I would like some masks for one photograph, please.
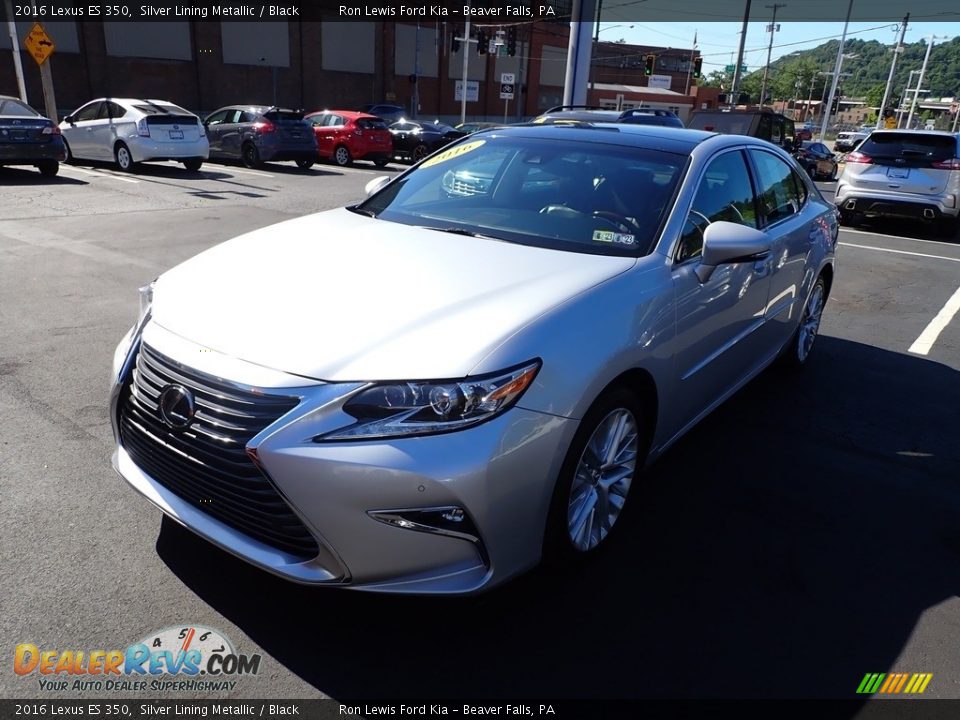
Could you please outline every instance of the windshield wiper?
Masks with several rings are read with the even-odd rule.
[[[377,218],[377,213],[371,210],[357,206],[347,206],[345,209],[354,213],[364,215],[373,218]]]
[[[450,227],[443,227],[421,226],[422,228],[446,233],[466,236],[480,238],[486,238],[499,239],[489,235],[481,233],[461,227],[454,226]]]

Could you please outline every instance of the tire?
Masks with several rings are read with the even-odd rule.
[[[314,160],[297,160],[296,163],[297,167],[303,170],[307,170],[311,168],[314,164]]]
[[[585,415],[570,445],[556,484],[550,506],[544,540],[544,559],[552,565],[567,566],[590,557],[607,544],[609,535],[622,525],[623,512],[631,486],[635,484],[645,461],[649,433],[640,399],[634,392],[622,387],[615,387],[608,390],[597,399]],[[602,441],[619,437],[620,451],[613,454],[608,467],[597,468],[596,455],[606,444]],[[598,505],[606,507],[606,522],[594,520]],[[605,486],[605,475],[607,480],[618,479]]]
[[[72,165],[77,163],[73,155],[69,145],[65,137],[63,140],[66,151],[66,158],[64,162]]]
[[[389,161],[390,160],[386,159],[381,158],[381,159],[374,160],[374,164],[377,168],[381,168],[386,167]]]
[[[57,175],[59,170],[59,163],[53,159],[48,161],[44,161],[38,164],[38,169],[41,175],[45,177],[53,177]]]
[[[198,158],[196,159],[189,159],[183,162],[186,170],[190,172],[196,172],[200,170],[203,164],[203,160]]]
[[[860,220],[859,213],[846,210],[840,210],[839,221],[841,226],[854,227],[858,225]]]
[[[114,154],[116,164],[119,170],[123,172],[134,172],[136,168],[136,164],[133,159],[129,149],[125,143],[121,142],[116,145]]]
[[[241,153],[243,164],[249,168],[263,168],[263,162],[260,156],[259,151],[255,145],[251,142],[247,142],[242,146]]]
[[[421,143],[415,147],[412,153],[412,161],[416,163],[424,159],[429,153],[429,147],[425,144]]]
[[[334,150],[332,157],[333,160],[336,165],[342,167],[349,166],[352,162],[352,157],[347,147],[343,145],[338,145]]]
[[[789,367],[796,368],[803,367],[808,361],[817,337],[823,310],[826,300],[826,282],[821,274],[812,287],[797,327],[781,358],[784,364]]]

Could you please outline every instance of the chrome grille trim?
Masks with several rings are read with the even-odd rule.
[[[300,397],[257,393],[244,390],[217,378],[192,370],[145,345],[141,344],[134,367],[125,383],[119,400],[118,421],[121,443],[137,466],[166,488],[202,511],[254,539],[298,558],[307,559],[316,557],[319,551],[317,541],[269,480],[245,453],[249,441],[299,404]],[[190,427],[182,431],[173,431],[162,422],[157,411],[160,391],[166,384],[181,384],[195,395],[197,412]]]

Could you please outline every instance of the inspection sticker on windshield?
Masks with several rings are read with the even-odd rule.
[[[442,163],[470,152],[485,144],[486,140],[476,140],[455,147],[449,150],[443,152],[423,162],[419,168],[425,168]]]
[[[610,231],[594,230],[592,238],[594,242],[601,242],[614,243],[628,245],[633,245],[636,237],[632,234],[619,233]]]

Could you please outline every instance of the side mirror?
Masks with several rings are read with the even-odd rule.
[[[365,186],[365,193],[368,198],[378,192],[391,180],[391,176],[379,176],[369,181]]]
[[[766,233],[744,225],[723,221],[716,221],[709,225],[704,232],[703,247],[701,261],[694,271],[701,283],[707,282],[719,265],[728,263],[753,262],[761,258],[771,250],[771,240]]]
[[[73,125],[75,121],[73,115],[68,115],[63,118],[63,122],[69,123],[69,124]]]

